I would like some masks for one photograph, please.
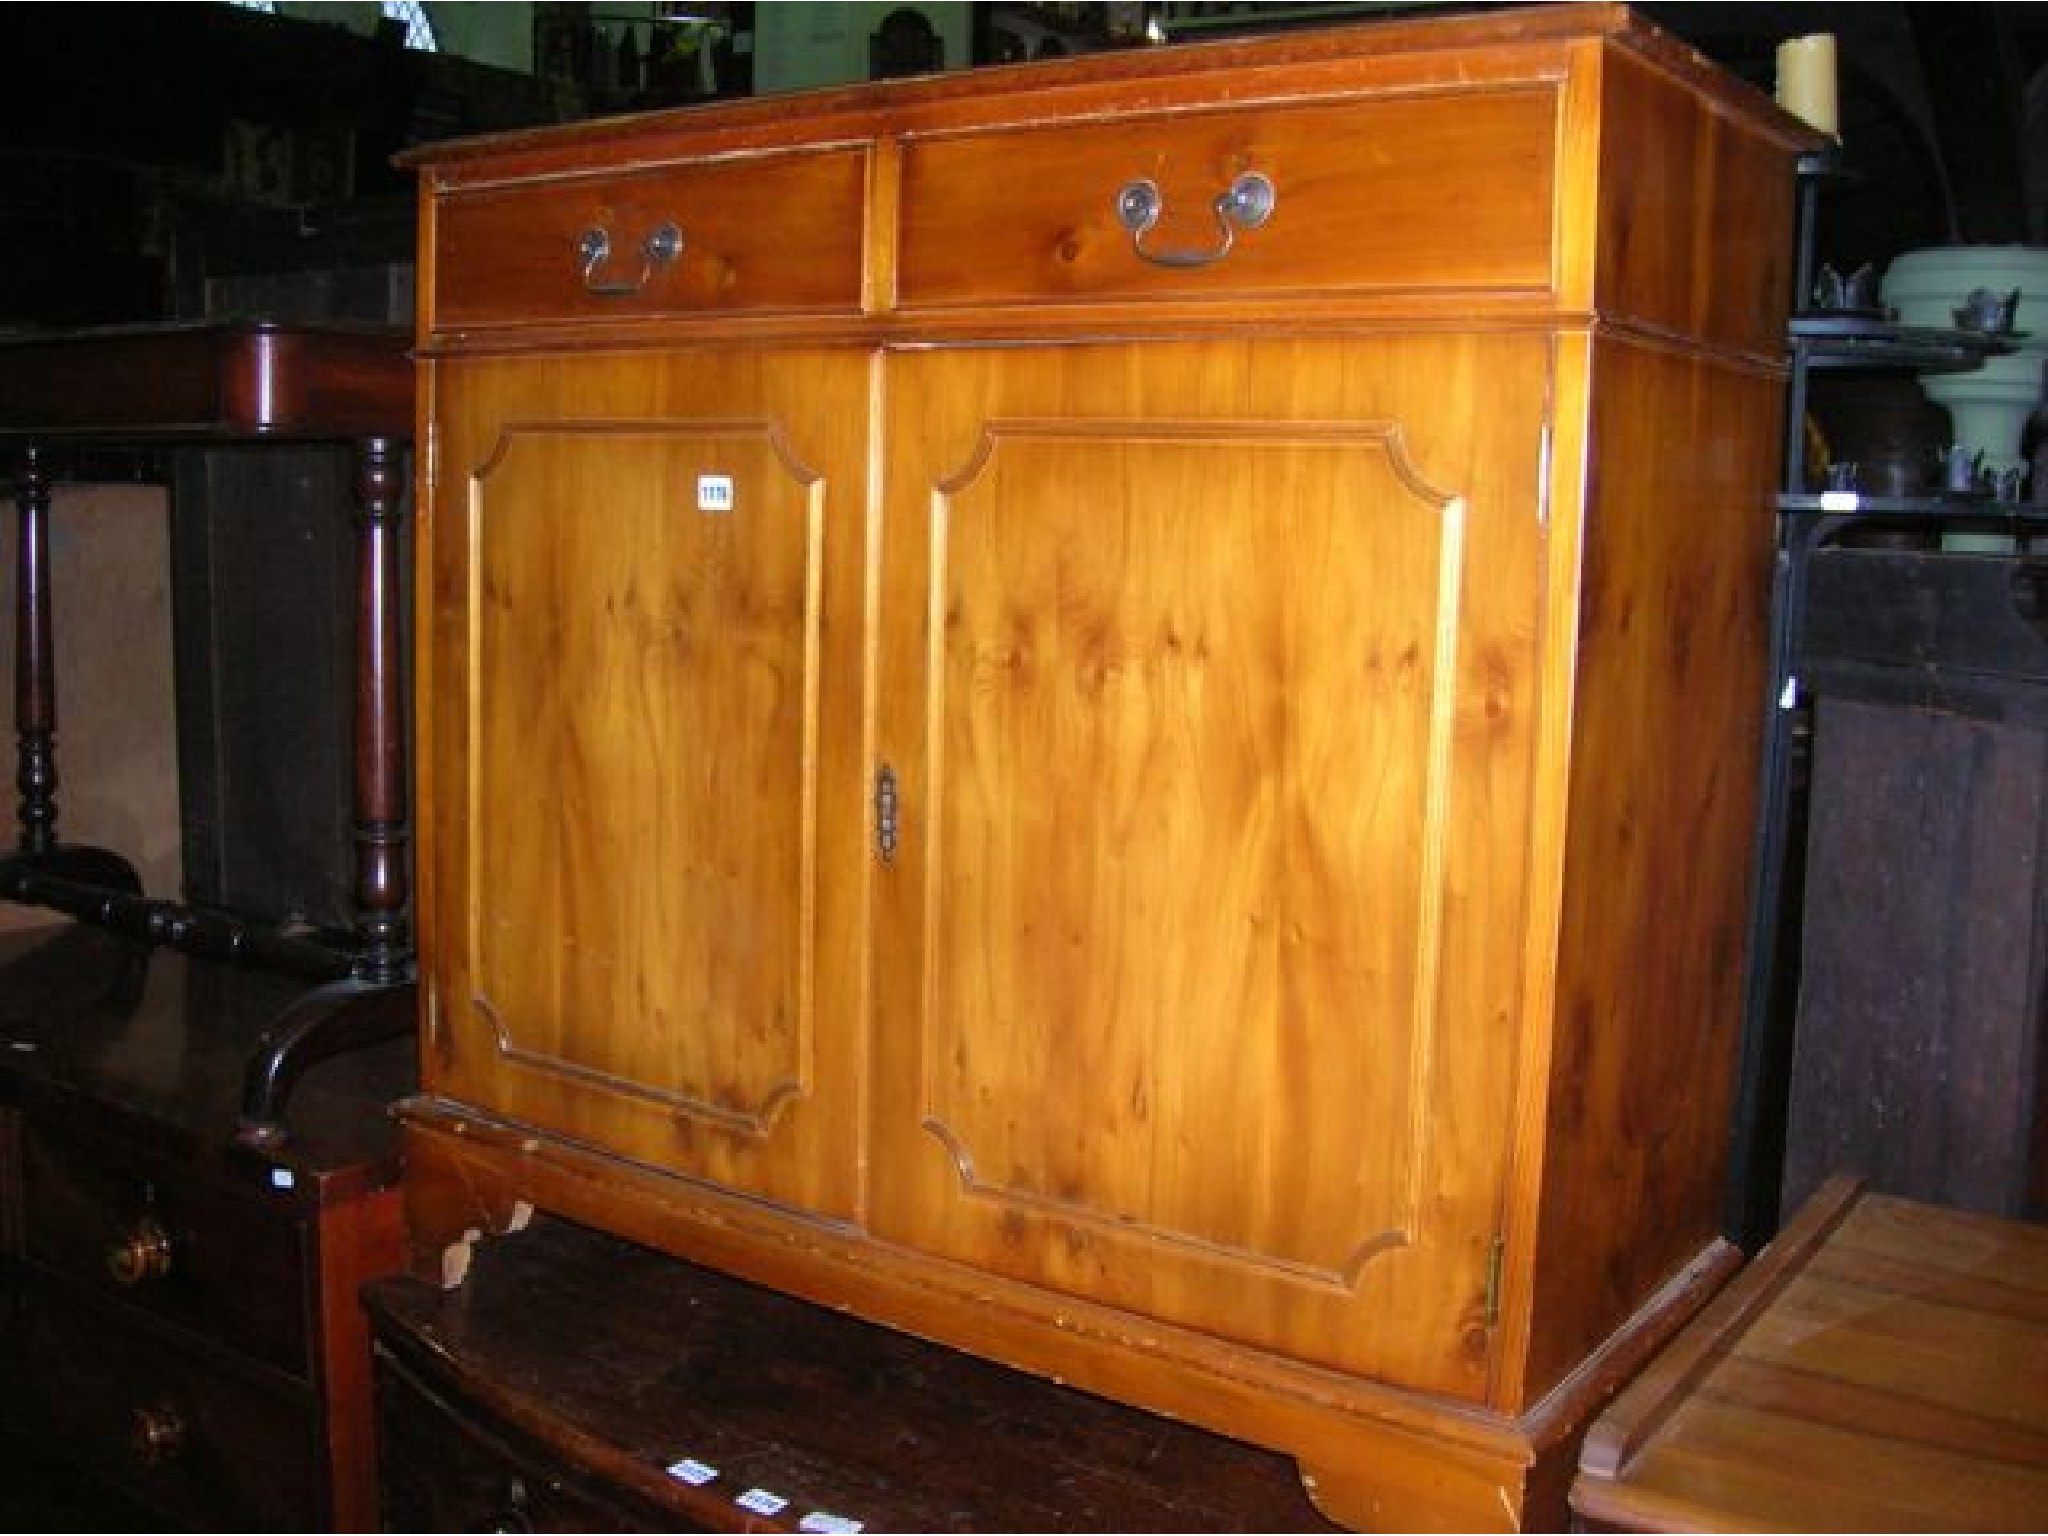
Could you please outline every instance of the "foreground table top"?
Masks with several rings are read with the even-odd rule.
[[[488,1529],[510,1509],[537,1529],[1020,1531],[1332,1531],[1308,1499],[1290,1459],[945,1348],[544,1215],[520,1232],[477,1244],[465,1283],[448,1291],[402,1275],[371,1281],[362,1294],[387,1374],[381,1472],[387,1521],[394,1530]],[[421,1416],[407,1402],[439,1404]]]
[[[2048,1520],[2048,1228],[1880,1196],[1840,1177],[1826,1185],[1742,1275],[1612,1406],[1588,1435],[1572,1497],[1573,1510],[1593,1528],[1660,1531],[1815,1530],[2040,1530]]]

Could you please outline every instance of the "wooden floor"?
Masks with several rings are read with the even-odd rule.
[[[1867,1193],[1850,1180],[1827,1184],[1752,1265],[1611,1408],[1588,1435],[1573,1507],[1593,1528],[1671,1531],[2038,1531],[2048,1527],[2048,1229]]]

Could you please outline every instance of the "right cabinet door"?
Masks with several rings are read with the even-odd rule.
[[[1037,1285],[1433,1392],[1482,1397],[1492,1363],[1494,1265],[1525,978],[1543,549],[1547,338],[1435,336],[1352,344],[1219,341],[920,352],[889,358],[876,755],[890,825],[878,853],[872,1217],[878,1235]]]

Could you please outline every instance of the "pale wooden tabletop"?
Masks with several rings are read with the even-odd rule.
[[[2048,1226],[1965,1213],[1870,1193],[1852,1178],[1826,1185],[1722,1295],[1622,1394],[1588,1434],[1572,1496],[1573,1510],[1590,1528],[1653,1531],[2038,1531],[2048,1527]]]

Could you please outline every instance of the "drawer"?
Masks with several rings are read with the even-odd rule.
[[[329,1528],[328,1498],[319,1451],[320,1423],[309,1396],[290,1389],[265,1387],[254,1374],[224,1369],[217,1351],[188,1351],[143,1326],[130,1325],[93,1301],[75,1302],[41,1285],[18,1299],[13,1315],[0,1325],[0,1371],[7,1383],[3,1408],[7,1430],[24,1442],[75,1462],[89,1446],[92,1469],[109,1487],[192,1530],[287,1531]]]
[[[639,1507],[618,1494],[581,1490],[569,1475],[522,1436],[453,1405],[380,1346],[374,1352],[382,1528],[395,1531],[471,1531],[500,1530],[610,1532],[691,1529],[672,1512]]]
[[[1553,235],[1560,111],[1557,89],[1547,84],[1130,118],[1111,123],[1006,130],[914,141],[905,150],[898,302],[904,309],[1023,302],[1315,295],[1317,299],[1412,290],[1549,291],[1553,282]],[[1217,201],[1247,174],[1263,177],[1273,190],[1270,214],[1253,228],[1222,218]],[[1119,209],[1141,184],[1153,188],[1157,222],[1135,238]]]
[[[861,306],[863,237],[868,158],[865,148],[727,158],[546,182],[444,191],[437,200],[430,326],[437,331],[598,319],[794,313],[857,313]],[[663,229],[678,237],[672,255],[648,254],[647,243]]]
[[[68,1286],[140,1309],[305,1379],[311,1371],[305,1309],[309,1288],[305,1221],[281,1194],[273,1206],[259,1192],[215,1185],[186,1170],[87,1139],[63,1136],[31,1121],[23,1132],[23,1249],[29,1261]]]

